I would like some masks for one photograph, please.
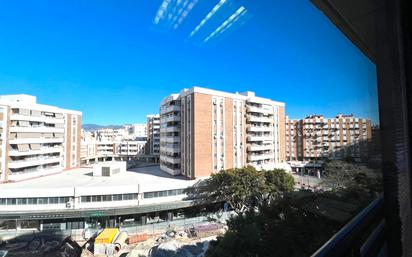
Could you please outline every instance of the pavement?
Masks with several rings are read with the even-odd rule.
[[[303,176],[295,174],[292,174],[295,180],[295,187],[300,189],[301,187],[312,189],[318,189],[322,188],[320,184],[322,181],[322,179],[317,178],[317,177],[305,175]]]

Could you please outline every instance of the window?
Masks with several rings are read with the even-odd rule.
[[[49,197],[48,202],[50,204],[58,204],[59,202],[59,201],[58,197]]]
[[[113,195],[113,201],[121,201],[122,199],[122,194],[116,194],[118,195]]]
[[[14,198],[8,198],[7,201],[7,205],[16,205],[16,199]]]
[[[102,201],[112,201],[112,196],[110,195],[103,195],[102,197]]]
[[[17,205],[26,205],[27,201],[27,199],[25,198],[17,198]]]
[[[123,200],[132,200],[137,199],[137,194],[123,194]]]
[[[81,202],[91,202],[91,196],[81,196]]]
[[[68,201],[69,203],[70,197],[59,197],[59,203],[64,203],[65,205]]]
[[[102,200],[102,196],[100,195],[95,195],[93,196],[92,197],[92,202],[101,202]]]
[[[159,191],[151,192],[146,192],[144,193],[144,197],[145,199],[150,198],[164,197],[180,195],[184,194],[184,190],[186,189],[174,189],[172,190]]]
[[[28,198],[27,200],[27,204],[30,205],[36,205],[37,203],[37,198]]]
[[[38,198],[38,202],[39,206],[41,204],[48,204],[48,198],[46,197],[42,197]]]

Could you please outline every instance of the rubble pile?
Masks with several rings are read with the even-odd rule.
[[[74,241],[69,236],[60,242],[56,240],[46,239],[48,238],[37,237],[28,242],[19,242],[11,243],[7,242],[3,244],[2,249],[9,251],[7,257],[19,257],[23,256],[28,257],[80,257],[82,250],[80,246]]]

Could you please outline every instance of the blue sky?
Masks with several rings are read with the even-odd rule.
[[[163,97],[194,85],[232,92],[255,91],[257,95],[285,102],[287,114],[293,119],[312,114],[334,116],[339,113],[350,113],[377,121],[376,77],[374,64],[365,56],[312,5],[309,0],[226,1],[202,27],[190,38],[190,33],[217,4],[218,0],[190,0],[185,7],[187,15],[177,22],[182,16],[177,15],[173,24],[170,20],[179,9],[176,0],[171,0],[161,19],[155,20],[163,0],[49,1],[0,1],[0,94],[10,94],[23,93],[37,95],[38,102],[83,111],[83,123],[116,124],[145,122],[145,114],[158,113],[159,103]],[[242,7],[246,10],[232,25],[206,42],[203,41],[237,10]]]

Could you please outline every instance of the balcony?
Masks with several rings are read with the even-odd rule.
[[[273,121],[273,119],[272,118],[264,117],[252,116],[248,116],[247,119],[248,122],[255,122],[268,123],[272,123]]]
[[[11,144],[21,144],[38,143],[62,143],[64,142],[64,138],[63,137],[59,138],[48,138],[40,137],[38,138],[28,138],[10,139],[9,142]]]
[[[17,114],[12,114],[11,116],[11,120],[17,120],[32,121],[50,123],[56,124],[59,123],[64,124],[65,121],[64,118],[58,118],[43,116],[29,116]]]
[[[249,133],[250,132],[271,132],[273,131],[273,127],[271,126],[250,126],[250,124],[247,128]]]
[[[60,147],[43,147],[39,150],[20,151],[16,150],[10,150],[9,155],[12,156],[17,156],[34,155],[52,153],[63,152],[63,148],[62,146]]]
[[[180,169],[173,169],[161,164],[160,167],[160,169],[172,175],[177,175],[181,174],[181,173]]]
[[[273,137],[271,136],[249,136],[248,135],[247,140],[250,142],[265,141],[273,141]]]
[[[14,169],[28,167],[33,166],[37,166],[50,163],[56,163],[61,161],[60,155],[56,157],[48,158],[44,157],[36,158],[32,158],[24,160],[14,161],[10,161],[9,166],[9,168]]]
[[[248,151],[259,151],[272,150],[274,148],[273,144],[269,144],[267,145],[248,145],[248,148],[247,146]]]
[[[171,126],[169,127],[165,127],[160,129],[161,132],[180,132],[180,127],[176,126]]]
[[[181,160],[181,158],[179,157],[173,157],[164,155],[160,155],[160,160],[168,163],[175,164],[180,164]]]
[[[263,160],[272,159],[274,158],[274,154],[273,153],[271,154],[262,154],[252,155],[248,155],[248,160],[251,161],[258,161]]]
[[[180,106],[174,105],[170,105],[172,106],[169,106],[163,111],[160,113],[162,114],[171,112],[180,111]]]
[[[179,136],[174,136],[176,137],[169,136],[171,137],[162,137],[160,140],[160,142],[167,143],[179,143],[181,140]]]
[[[253,112],[255,113],[270,114],[274,112],[271,110],[265,109],[261,107],[251,106],[247,106],[247,112]]]
[[[64,133],[64,128],[48,127],[44,126],[40,126],[38,127],[10,127],[10,132],[35,132],[42,133],[40,132],[58,133]]]
[[[174,115],[170,116],[162,118],[161,119],[161,123],[171,122],[176,121],[180,121],[180,116]]]
[[[179,145],[175,146],[161,146],[160,148],[162,152],[175,153],[180,153],[181,151],[181,146]]]

